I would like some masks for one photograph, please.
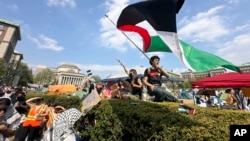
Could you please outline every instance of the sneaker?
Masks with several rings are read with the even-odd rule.
[[[194,115],[195,113],[195,109],[191,109],[190,112],[191,115]]]

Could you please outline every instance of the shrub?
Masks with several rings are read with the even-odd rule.
[[[123,100],[112,99],[108,100],[103,100],[77,122],[77,129],[83,139],[96,140],[98,141],[103,140],[117,141],[124,140],[136,141],[157,140],[163,140],[170,141],[174,140],[187,141],[212,140],[210,141],[219,140],[224,141],[229,139],[229,124],[250,124],[249,113],[237,110],[230,110],[215,108],[205,108],[195,107],[197,113],[193,116],[186,114],[177,112],[178,104],[169,102],[157,103],[141,101]]]

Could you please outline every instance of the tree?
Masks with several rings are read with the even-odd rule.
[[[6,71],[6,67],[5,67],[3,59],[0,59],[0,81],[3,81],[3,79],[5,75]]]
[[[97,75],[94,75],[90,77],[92,78],[96,81],[94,82],[100,82],[101,81],[101,77]]]
[[[0,83],[6,83],[4,82],[5,80],[5,75],[7,70],[4,64],[4,63],[3,59],[0,59]]]
[[[37,84],[43,84],[41,85],[47,84],[51,84],[56,82],[56,74],[52,71],[49,69],[47,68],[43,70],[37,74],[34,78],[34,82]]]
[[[191,89],[191,85],[192,87],[191,82],[192,81],[186,81],[188,82],[184,82],[184,88],[187,89]]]
[[[18,84],[20,86],[26,86],[28,82],[29,83],[33,83],[32,69],[29,69],[28,65],[24,63],[21,63],[17,69],[16,72],[18,72],[18,74],[20,77]]]

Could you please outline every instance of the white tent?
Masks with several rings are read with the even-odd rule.
[[[33,88],[38,88],[40,86],[37,84],[27,83],[27,86]]]
[[[120,80],[124,80],[128,79],[128,75],[126,74],[124,70],[123,71],[109,76],[102,80],[103,81],[111,81]],[[136,67],[128,68],[127,68],[128,70],[133,69],[135,69],[137,72],[138,77],[142,77],[144,74],[144,72],[146,68],[142,66],[134,66]]]

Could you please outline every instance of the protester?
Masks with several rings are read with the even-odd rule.
[[[41,136],[40,134],[42,130],[40,127],[45,119],[48,113],[47,109],[47,105],[43,103],[43,98],[39,97],[35,97],[27,100],[26,103],[30,108],[30,109],[27,116],[24,121],[16,132],[15,137],[15,141],[25,141],[26,136],[28,136],[28,141],[33,141],[37,139]]]
[[[248,98],[244,97],[244,95],[241,89],[239,88],[234,88],[233,98],[236,100],[238,109],[246,111],[249,111],[250,110],[248,106],[247,105],[247,99]]]
[[[132,94],[138,96],[141,100],[142,96],[142,89],[143,87],[141,79],[137,76],[137,71],[134,69],[130,69],[128,72],[128,70],[122,62],[118,59],[117,60],[123,68],[125,72],[128,76],[129,77],[128,82],[130,83],[131,87],[131,92]]]
[[[101,82],[100,82],[96,84],[95,83],[95,88],[92,90],[96,89],[97,93],[100,95],[101,95],[105,87],[105,84]]]
[[[6,97],[10,97],[11,95],[11,90],[8,86],[5,92]]]
[[[111,98],[121,98],[119,88],[120,88],[119,85],[120,85],[118,81],[116,81],[112,83],[111,84],[110,88],[111,92]]]
[[[8,98],[10,97],[6,95],[4,91],[0,89],[0,98]]]
[[[75,108],[71,108],[66,110],[59,115],[57,119],[55,119],[53,123],[45,133],[41,141],[78,141],[79,139],[75,130],[74,129],[74,125],[77,120],[83,115],[80,111]]]
[[[220,97],[220,101],[221,99],[223,103],[229,104],[233,104],[234,103],[234,99],[233,96],[234,90],[230,88],[229,88],[225,90],[225,94],[224,92]]]
[[[120,80],[118,80],[118,95],[120,99],[130,99],[129,92],[128,88],[127,87],[129,86],[126,86],[130,84],[126,84],[126,81]]]
[[[93,83],[91,83],[88,90],[88,94],[90,94],[93,90],[95,88],[95,84]]]
[[[25,94],[23,92],[19,92],[21,93],[17,94],[16,99],[17,101],[14,105],[14,106],[18,113],[23,114],[21,115],[25,115],[27,113],[28,109],[28,107],[26,103]]]
[[[47,118],[46,129],[47,129],[52,125],[53,121],[57,118],[59,114],[66,110],[64,107],[57,104],[53,104],[49,106],[48,109],[48,114]]]
[[[88,87],[89,85],[88,90],[88,94],[90,94],[94,88],[95,86],[94,81],[95,83],[95,80],[91,78],[88,78],[87,83]]]
[[[151,67],[146,69],[144,73],[144,77],[143,81],[146,86],[147,86],[148,92],[150,96],[155,96],[155,101],[157,102],[161,102],[165,100],[167,101],[178,102],[178,99],[173,95],[167,91],[162,86],[162,76],[169,77],[169,75],[163,68],[159,66],[160,58],[157,56],[152,56],[149,63],[151,64]]]
[[[17,112],[13,106],[12,107],[11,100],[8,98],[0,98],[0,141],[8,141],[9,139],[13,139],[14,137],[15,132],[18,127],[21,117],[21,115]]]
[[[110,86],[107,86],[107,84],[103,91],[103,97],[102,95],[103,99],[110,99],[111,98],[111,94],[112,92]]]

